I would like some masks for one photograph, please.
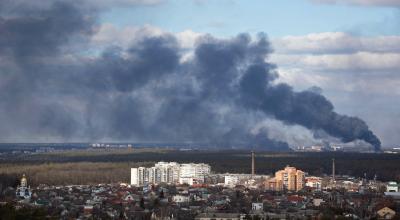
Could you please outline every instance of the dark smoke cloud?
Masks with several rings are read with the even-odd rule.
[[[282,84],[272,85],[270,79],[268,71],[260,66],[252,66],[243,78],[241,82],[242,100],[248,106],[252,108],[261,110],[275,118],[290,124],[299,124],[309,129],[316,130],[321,129],[331,136],[339,138],[344,142],[350,142],[356,140],[362,140],[374,146],[376,151],[380,150],[380,141],[369,129],[365,122],[356,117],[351,117],[344,115],[340,115],[334,111],[333,105],[323,96],[318,93],[311,91],[294,92],[292,88],[286,84]]]
[[[96,10],[80,9],[74,4],[58,1],[45,7],[24,13],[13,12],[13,16],[0,16],[0,136],[7,141],[22,137],[32,140],[40,140],[49,136],[52,140],[83,141],[110,140],[119,141],[192,142],[216,146],[258,147],[279,150],[288,150],[288,145],[281,141],[269,139],[267,128],[256,128],[265,118],[272,118],[290,125],[300,125],[313,131],[322,131],[345,142],[364,140],[379,149],[381,143],[361,119],[342,115],[335,112],[332,104],[315,89],[299,92],[294,91],[288,84],[276,84],[274,80],[278,77],[275,66],[265,61],[272,50],[265,35],[261,34],[254,40],[245,33],[231,39],[220,40],[206,35],[197,42],[192,59],[182,61],[184,51],[179,46],[175,37],[167,34],[157,37],[143,38],[129,48],[111,47],[100,53],[86,46],[96,29]]]

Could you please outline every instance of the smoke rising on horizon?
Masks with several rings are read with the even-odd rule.
[[[266,61],[271,49],[266,36],[261,33],[255,40],[245,33],[230,39],[218,39],[209,35],[200,38],[188,58],[174,36],[167,34],[156,37],[144,37],[128,48],[110,47],[101,51],[88,47],[91,36],[96,32],[97,10],[82,9],[71,3],[59,1],[34,10],[21,8],[17,11],[13,10],[12,15],[3,7],[5,2],[0,0],[0,139],[19,137],[34,138],[48,136],[64,140],[112,140],[190,142],[206,143],[218,146],[252,146],[278,150],[288,149],[288,144],[283,141],[269,138],[267,129],[254,126],[266,119],[278,120],[287,125],[299,125],[313,132],[323,132],[344,142],[362,140],[374,146],[376,150],[380,150],[380,142],[362,119],[336,113],[331,102],[320,94],[311,90],[297,92],[289,85],[276,82],[278,74],[274,65]]]

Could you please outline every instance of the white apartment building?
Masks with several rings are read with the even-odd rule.
[[[179,181],[180,166],[178,163],[174,162],[159,162],[155,164],[155,166],[150,170],[154,170],[149,173],[149,177],[150,177],[147,181],[147,183],[178,183]],[[154,178],[153,180],[153,176],[154,174]]]
[[[145,181],[146,169],[145,167],[139,167],[137,168],[131,168],[131,185],[144,185]]]
[[[225,175],[224,178],[224,185],[227,186],[232,186],[232,187],[237,185],[239,182],[239,176],[237,175]]]
[[[385,191],[390,192],[399,192],[400,184],[397,184],[397,182],[392,182],[394,181],[390,182],[386,185],[387,190]]]
[[[140,185],[139,182],[138,168],[131,168],[131,182],[130,180],[131,185],[136,185],[136,186]]]
[[[206,175],[210,174],[211,169],[209,165],[204,163],[198,164],[193,163],[185,164],[181,164],[174,162],[157,162],[154,167],[149,168],[141,167],[135,168],[131,168],[131,185],[141,186],[148,184],[157,184],[162,183],[175,184],[179,183],[181,184],[186,183],[192,185],[198,183],[203,183]]]
[[[180,167],[180,172],[179,179],[180,184],[184,184],[185,183],[191,185],[198,183],[204,183],[205,176],[209,174],[210,174],[211,168],[208,164],[201,163],[197,164],[193,163],[188,163],[186,164],[181,164]]]

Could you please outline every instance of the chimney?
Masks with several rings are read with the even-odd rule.
[[[335,179],[335,160],[333,157],[332,162],[332,180],[334,183]]]
[[[252,162],[251,166],[252,170],[251,168],[251,174],[253,178],[255,174],[255,155],[254,151],[251,151],[251,156]]]

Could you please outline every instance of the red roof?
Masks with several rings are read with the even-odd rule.
[[[303,201],[303,198],[295,195],[291,195],[293,196],[289,196],[287,197],[288,201],[293,202],[299,202]]]

